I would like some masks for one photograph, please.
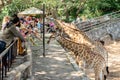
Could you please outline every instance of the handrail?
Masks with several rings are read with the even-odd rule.
[[[92,19],[93,20],[94,19],[95,20],[99,19],[103,17],[104,19],[104,16],[113,16],[115,14],[120,13],[120,10],[118,11],[107,14],[97,17],[85,20],[87,21],[85,22],[89,21],[88,22]],[[82,23],[83,22],[79,22],[78,24]],[[76,25],[77,25],[77,24],[76,23]]]
[[[0,60],[7,52],[17,40],[14,40],[14,42],[10,44],[11,45],[7,47],[0,55]]]
[[[31,43],[27,42],[25,43],[27,44],[25,44],[27,48],[27,55],[25,56],[27,59],[25,62],[19,65],[13,69],[9,72],[7,74],[8,77],[7,80],[21,80],[22,77],[26,78],[24,79],[27,80],[28,78],[32,79],[33,78],[32,73],[32,52],[29,44]],[[23,75],[23,73],[25,74],[27,75]]]
[[[104,27],[104,25],[109,24],[116,23],[114,22],[119,22],[120,20],[120,19],[115,19],[117,20],[112,20],[112,23],[111,21],[105,22],[102,23],[97,25],[93,25],[92,27],[87,27],[83,29],[80,29],[85,32],[96,29],[97,28]]]
[[[10,44],[11,45],[7,47],[0,55],[0,66],[2,63],[2,66],[0,68],[0,80],[5,80],[3,79],[12,80],[22,80],[20,78],[22,77],[20,76],[24,76],[26,75],[20,75],[24,72],[25,73],[27,73],[27,77],[26,78],[30,77],[31,79],[32,75],[32,70],[31,72],[32,68],[32,55],[31,57],[32,53],[32,52],[30,48],[30,44],[29,46],[27,42],[25,43],[27,50],[26,48],[27,52],[27,55],[23,56],[25,58],[26,62],[22,63],[24,64],[19,65],[11,70],[10,72],[9,69],[10,68],[12,64],[12,60],[15,59],[16,55],[17,57],[17,39],[16,39]],[[15,54],[14,58],[12,58],[12,54]],[[16,75],[18,75],[19,73],[19,77],[16,77]],[[3,57],[7,57],[4,59],[3,58]],[[6,56],[6,54],[10,54],[8,55]],[[7,65],[5,64],[7,61]],[[15,71],[15,73],[11,73],[14,72]]]
[[[21,76],[23,71],[25,71],[31,64],[31,62],[29,61],[24,62],[23,64],[21,64],[14,69],[12,71],[8,72],[8,78],[9,76],[8,80],[19,80],[19,79]],[[17,76],[20,72],[20,75],[16,77],[16,74]]]
[[[83,30],[81,29],[84,28],[95,26],[100,24],[101,26],[101,23],[105,23],[107,21],[113,21],[111,20],[120,18],[120,10],[115,12],[107,14],[106,14],[102,16],[91,19],[84,22],[80,22],[76,23],[76,26],[79,25],[79,29]],[[105,17],[108,17],[110,19],[105,19]],[[95,20],[93,22],[90,20]]]
[[[17,47],[16,43],[17,45],[17,41],[15,38],[14,42],[11,43],[10,46],[7,47],[0,55],[0,66],[1,64],[0,69],[0,80],[3,80],[7,75],[7,71],[8,73],[10,66],[11,68],[12,63],[12,60],[14,60],[17,54]],[[13,56],[13,54],[14,54],[14,55]]]

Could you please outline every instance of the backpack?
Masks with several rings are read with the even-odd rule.
[[[5,50],[6,44],[5,42],[0,40],[0,53],[1,53]]]

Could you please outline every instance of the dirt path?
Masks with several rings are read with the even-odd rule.
[[[109,80],[120,80],[120,42],[115,43],[117,44],[111,44],[107,46],[105,46],[106,48],[109,52],[109,63],[108,66],[109,64],[109,69],[110,73],[108,79]]]
[[[65,53],[65,52],[61,46],[56,43],[55,45],[53,40],[48,47],[48,45],[45,46],[47,47],[46,52],[46,57],[43,57],[42,54],[43,53],[42,46],[40,46],[32,47],[33,53],[33,74],[35,78],[35,80],[81,80],[79,76],[80,76],[79,72],[75,70],[69,61],[64,53]],[[112,44],[105,46],[109,53],[109,69],[110,73],[107,79],[108,80],[120,80],[120,57],[119,59],[120,55],[120,42],[115,43],[117,44]],[[88,74],[91,79],[94,80],[94,76],[93,72],[89,74]]]
[[[118,43],[113,44],[115,43],[105,46],[105,47],[109,53],[108,55],[109,59],[108,57],[108,63],[110,74],[108,76],[107,80],[120,80],[120,42],[116,42]],[[90,79],[94,80],[94,72],[92,71],[87,71],[87,75],[88,75]]]
[[[51,45],[46,45],[46,57],[43,57],[42,53],[43,51],[42,46],[31,47],[33,52],[33,75],[35,79],[36,80],[81,80],[79,76],[82,74],[79,74],[79,72],[75,70],[67,58],[65,54],[65,50],[59,45],[54,41],[53,41],[49,44]]]

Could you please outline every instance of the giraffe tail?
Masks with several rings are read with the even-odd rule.
[[[106,51],[107,55],[106,67],[106,71],[108,75],[109,74],[109,70],[108,67],[109,69],[108,64],[108,53],[109,55],[108,51]]]
[[[106,76],[104,73],[104,80],[108,79],[107,78],[108,73],[109,75],[109,69],[108,68],[110,67],[106,66],[106,74],[107,72]]]
[[[109,67],[107,65],[106,70],[107,74],[109,74]]]
[[[109,69],[108,64],[108,52],[107,55],[107,59],[106,66],[106,70],[107,74],[109,74],[109,70],[108,67]]]

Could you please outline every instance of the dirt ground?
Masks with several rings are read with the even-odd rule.
[[[33,72],[34,80],[81,80],[81,78],[79,77],[81,74],[73,68],[73,67],[68,59],[65,54],[66,52],[58,43],[57,44],[55,40],[53,41],[51,41],[50,45],[46,45],[46,51],[45,53],[46,57],[43,57],[43,51],[42,46],[31,47],[33,52],[33,56],[32,54],[33,60]]]
[[[116,42],[112,44],[105,46],[109,53],[109,59],[108,57],[109,61],[109,65],[108,63],[109,66],[109,69],[110,73],[108,77],[108,80],[120,80],[120,41],[118,42]]]
[[[64,50],[61,50],[63,49],[59,47],[57,48],[58,44],[57,46],[53,46],[53,43],[52,45],[51,43],[52,47],[50,46],[48,47],[53,50],[49,50],[49,52],[45,52],[48,54],[46,54],[46,58],[42,57],[41,51],[41,47],[37,48],[33,47],[35,48],[33,58],[33,75],[35,76],[35,80],[82,80],[77,77],[76,78],[75,75],[76,73],[76,76],[79,76],[78,73],[77,74],[75,70],[74,70],[69,62],[65,56],[64,54],[63,56]],[[108,57],[109,62],[108,63],[110,74],[108,76],[107,80],[120,80],[120,57],[119,59],[120,53],[120,40],[119,42],[113,43],[105,46],[105,47],[108,51],[109,53],[108,55],[109,59]],[[92,80],[94,80],[94,75],[92,71],[92,74],[90,70],[90,73],[88,72],[89,73],[88,76]],[[56,60],[56,58],[58,59],[60,60]],[[53,68],[54,67],[56,68]],[[60,67],[62,68],[59,68]]]
[[[108,60],[109,72],[110,72],[107,78],[107,80],[120,80],[120,41],[118,42],[114,42],[111,44],[104,46],[107,50],[109,52],[108,56]],[[94,80],[94,75],[93,71],[87,71],[87,74],[90,79]]]

